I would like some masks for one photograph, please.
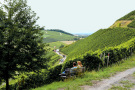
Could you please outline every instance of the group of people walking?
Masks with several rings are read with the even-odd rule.
[[[59,64],[63,63],[65,61],[66,57],[67,56],[63,55],[61,56],[64,58],[60,59],[59,60],[60,63]]]

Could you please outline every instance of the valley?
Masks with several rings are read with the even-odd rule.
[[[94,33],[88,32],[90,33],[83,33],[75,32],[75,35],[60,29],[45,29],[36,24],[36,21],[38,18],[35,13],[31,11],[31,7],[27,6],[27,2],[22,0],[5,0],[7,7],[4,3],[0,10],[0,21],[1,19],[0,26],[0,51],[1,55],[0,64],[0,90],[61,90],[118,90],[130,90],[134,89],[135,85],[132,79],[134,80],[135,74],[135,10],[130,12],[124,16],[118,19],[115,23],[108,27],[104,29],[100,29]],[[73,67],[77,68],[75,72],[72,76],[69,69],[69,77],[64,79],[61,78],[59,74],[66,70],[67,68],[71,68]],[[78,74],[77,69],[81,67],[85,67],[85,72],[81,71]],[[80,61],[83,64],[80,67],[72,63]],[[130,76],[130,81],[127,81]],[[67,23],[65,26],[68,27]]]

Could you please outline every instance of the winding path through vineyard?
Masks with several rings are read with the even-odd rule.
[[[61,64],[66,60],[66,55],[64,55],[65,57],[63,57],[63,55],[64,54],[60,54],[59,50],[60,49],[56,50],[56,53],[62,57],[64,58],[61,59],[63,59],[63,62],[60,61],[59,64]]]
[[[120,72],[113,76],[108,79],[105,79],[96,83],[92,86],[88,86],[86,85],[80,87],[85,88],[82,90],[109,90],[107,89],[111,88],[112,84],[113,84],[122,79],[128,76],[129,75],[133,74],[135,71],[135,67],[133,68],[132,68],[122,72]]]

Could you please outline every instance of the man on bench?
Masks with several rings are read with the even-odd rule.
[[[77,70],[77,66],[76,62],[73,62],[73,66],[70,70],[70,75],[73,76],[75,75]]]

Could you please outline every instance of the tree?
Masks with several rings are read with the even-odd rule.
[[[60,49],[64,47],[64,45],[62,43],[60,47],[59,46]]]
[[[34,13],[28,5],[26,0],[5,0],[5,3],[2,4],[0,10],[0,77],[4,79],[6,82],[6,90],[9,90],[9,78],[12,78],[16,73],[17,72],[28,71],[26,72],[32,71],[36,71],[42,68],[46,68],[45,62],[46,60],[43,56],[47,51],[48,50],[43,48],[47,45],[43,43],[42,42],[42,34],[39,29],[40,27],[37,25],[36,24],[38,17],[36,17],[36,13]]]

